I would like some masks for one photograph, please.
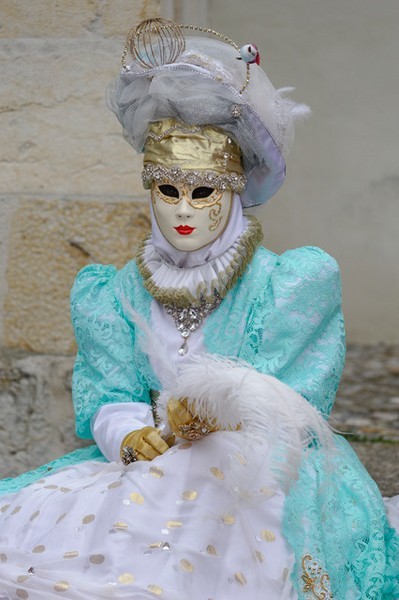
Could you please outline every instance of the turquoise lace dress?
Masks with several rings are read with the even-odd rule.
[[[242,359],[258,371],[276,377],[297,391],[328,418],[331,410],[343,367],[345,351],[339,270],[334,260],[318,248],[307,247],[288,251],[281,256],[260,248],[245,273],[219,306],[206,320],[203,326],[204,343],[208,352]],[[344,439],[336,435],[336,451],[328,456],[315,442],[303,456],[298,478],[291,486],[284,505],[283,530],[287,542],[296,557],[292,577],[299,600],[334,598],[338,600],[392,600],[399,597],[399,537],[388,523],[379,490]],[[119,271],[112,266],[92,265],[80,271],[72,292],[72,317],[79,348],[73,380],[77,433],[81,438],[91,438],[90,418],[105,403],[136,402],[150,403],[150,390],[160,389],[147,357],[137,341],[137,332],[126,307],[126,300],[149,323],[152,298],[143,286],[136,264],[132,261]],[[0,492],[9,494],[67,465],[89,460],[105,461],[97,447],[89,446],[14,479],[0,481]]]

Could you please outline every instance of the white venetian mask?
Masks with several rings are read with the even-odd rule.
[[[154,213],[159,229],[168,242],[175,248],[182,251],[195,251],[215,241],[225,229],[229,221],[231,210],[233,194],[231,190],[220,191],[214,188],[202,186],[192,186],[182,183],[176,183],[166,180],[162,182],[152,182],[151,195]]]

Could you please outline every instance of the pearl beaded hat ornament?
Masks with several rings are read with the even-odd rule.
[[[284,181],[286,168],[285,158],[292,140],[294,120],[309,114],[309,108],[285,97],[290,88],[276,90],[259,64],[259,55],[256,45],[252,43],[240,47],[227,37],[210,29],[188,25],[180,25],[164,19],[150,19],[142,22],[129,32],[123,54],[121,71],[115,82],[109,86],[107,93],[108,106],[116,115],[122,125],[125,139],[140,153],[145,151],[148,135],[156,123],[167,119],[194,128],[210,127],[222,132],[240,147],[243,169],[239,190],[243,207],[260,205],[276,193]],[[145,166],[142,180],[147,188],[152,176]],[[203,35],[193,36],[184,34],[184,29]],[[176,170],[184,171],[184,165],[175,164]],[[127,64],[128,52],[132,57],[132,64]]]

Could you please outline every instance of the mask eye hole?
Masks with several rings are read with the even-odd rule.
[[[214,192],[214,188],[206,187],[197,187],[199,188],[195,188],[192,192],[192,199],[202,199],[207,198]]]
[[[173,198],[179,198],[179,193],[178,189],[174,186],[169,184],[163,184],[159,186],[158,186],[161,193],[165,196]]]

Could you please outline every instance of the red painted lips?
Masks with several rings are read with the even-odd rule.
[[[187,225],[181,225],[179,226],[174,229],[181,235],[189,235],[196,229]]]

